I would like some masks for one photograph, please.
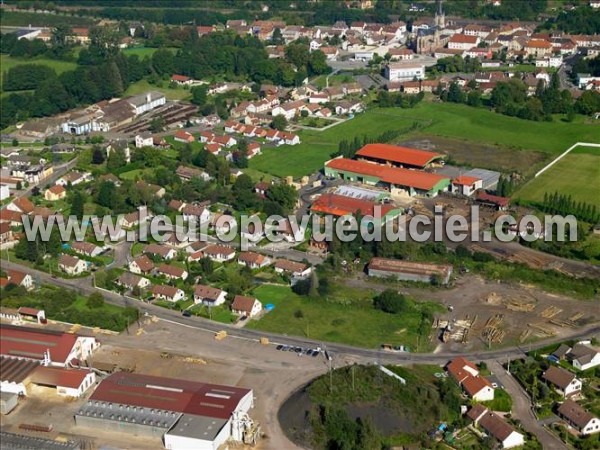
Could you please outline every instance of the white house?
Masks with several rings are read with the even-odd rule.
[[[135,136],[135,144],[136,148],[148,147],[152,147],[154,145],[154,141],[151,133],[149,132],[144,132]]]
[[[0,184],[0,201],[4,201],[5,199],[9,198],[10,194],[10,189],[8,184]]]
[[[473,47],[477,47],[481,39],[477,36],[468,35],[464,34],[454,34],[448,42],[448,48],[456,50],[468,50]]]
[[[151,291],[154,298],[168,301],[172,302],[176,302],[185,299],[185,295],[184,291],[178,288],[173,286],[161,285],[154,285]]]
[[[87,271],[88,267],[87,262],[76,257],[66,254],[61,254],[58,265],[59,269],[71,276],[79,275]]]
[[[417,64],[410,62],[401,62],[390,63],[384,67],[384,77],[391,81],[407,81],[415,79],[425,79],[425,66],[422,64]]]
[[[596,349],[584,344],[579,343],[574,345],[569,355],[572,360],[572,365],[576,368],[583,371],[600,365],[600,352]]]
[[[210,211],[206,208],[202,206],[188,204],[184,206],[182,210],[184,221],[196,220],[195,224],[200,224],[206,222],[210,220]]]
[[[241,252],[238,257],[238,263],[247,267],[251,269],[257,269],[262,268],[267,266],[272,262],[269,258],[264,255],[258,253],[252,252]]]
[[[143,249],[143,253],[148,254],[155,255],[160,257],[165,260],[170,260],[174,259],[177,255],[177,251],[174,249],[168,246],[156,244],[149,244]]]
[[[275,262],[274,266],[275,272],[282,274],[287,273],[291,274],[295,278],[302,278],[307,276],[311,273],[312,269],[311,267],[303,263],[282,259],[280,259]]]
[[[174,280],[178,279],[185,280],[188,276],[188,272],[184,269],[179,267],[166,264],[161,264],[157,269],[158,273],[165,276],[168,280]]]
[[[149,274],[153,272],[155,267],[154,263],[145,255],[141,255],[131,262],[129,263],[128,267],[131,272],[135,274]]]
[[[524,435],[518,432],[500,416],[493,412],[488,411],[486,408],[479,404],[477,404],[467,413],[468,417],[472,419],[474,423],[484,429],[487,433],[500,442],[501,448],[506,449],[522,446],[525,442]]]
[[[287,145],[295,145],[300,144],[300,138],[297,134],[285,132],[281,132],[280,134],[281,138],[280,142],[284,143]]]
[[[566,398],[580,393],[582,388],[582,383],[575,375],[575,374],[563,368],[556,366],[552,366],[543,374],[542,378],[553,385],[559,394]]]
[[[7,275],[9,283],[19,286],[21,286],[30,291],[34,286],[34,282],[33,277],[29,274],[17,270],[9,269],[4,270]]]
[[[252,317],[258,314],[262,309],[262,304],[259,300],[255,298],[238,295],[236,295],[232,304],[231,308],[233,313],[237,314],[241,316]]]
[[[216,306],[220,305],[224,303],[227,295],[227,292],[223,290],[209,286],[203,285],[194,285],[194,304],[202,304],[208,306]]]
[[[149,287],[151,283],[148,279],[135,274],[130,272],[125,272],[120,275],[116,281],[117,284],[125,288],[130,289],[139,288],[141,289]]]
[[[470,196],[475,193],[478,189],[482,189],[483,185],[483,181],[476,177],[465,176],[461,175],[452,180],[451,188],[453,193],[466,196]]]
[[[217,244],[213,244],[215,245],[210,245],[202,250],[205,255],[212,260],[216,262],[224,262],[232,260],[235,256],[236,253],[234,248],[228,246]]]
[[[582,407],[577,403],[571,400],[566,400],[558,407],[558,415],[566,421],[569,425],[577,430],[584,436],[594,434],[600,432],[600,420],[594,415]]]

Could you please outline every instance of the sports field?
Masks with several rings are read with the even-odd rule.
[[[534,150],[554,155],[558,155],[576,142],[597,142],[598,126],[583,124],[583,117],[579,115],[573,123],[562,122],[558,118],[553,122],[535,122],[502,115],[480,108],[474,108],[459,104],[422,102],[413,109],[389,108],[374,108],[343,124],[321,132],[315,131],[299,131],[302,144],[295,146],[283,146],[273,149],[263,149],[263,154],[251,160],[250,167],[279,176],[291,175],[297,177],[318,171],[333,152],[337,150],[339,141],[343,139],[352,139],[356,136],[377,136],[387,130],[404,129],[417,122],[424,126],[409,135],[401,136],[400,140],[422,136],[438,136],[459,139],[469,142],[489,144],[508,149]]]
[[[2,82],[3,72],[7,71],[16,66],[24,64],[35,64],[46,65],[52,68],[59,74],[68,70],[74,70],[78,65],[74,62],[63,61],[45,58],[17,58],[4,54],[0,55],[0,83]]]
[[[571,195],[575,201],[581,201],[600,207],[600,148],[578,147],[543,173],[530,181],[521,189],[517,193],[516,198],[532,201],[542,201],[545,192],[552,193],[556,191],[562,194]]]

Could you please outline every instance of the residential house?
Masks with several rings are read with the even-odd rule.
[[[152,295],[156,299],[165,300],[171,302],[175,302],[180,301],[185,299],[185,295],[184,291],[178,288],[173,286],[161,285],[154,285],[151,290]]]
[[[182,181],[189,181],[193,178],[198,178],[202,180],[207,181],[210,179],[210,175],[201,169],[183,166],[182,164],[176,168],[176,173]]]
[[[170,260],[174,259],[177,255],[177,251],[170,247],[164,245],[154,244],[150,244],[145,247],[143,251],[145,254],[149,254],[157,256],[165,260]]]
[[[226,148],[230,148],[236,145],[237,144],[237,140],[230,136],[216,136],[213,140],[215,144],[216,143],[226,147]]]
[[[173,199],[167,204],[168,208],[177,212],[181,212],[186,203],[180,200]]]
[[[122,226],[125,228],[132,228],[140,225],[141,221],[145,222],[150,219],[150,214],[146,206],[144,206],[133,212],[123,215]]]
[[[188,86],[194,84],[194,79],[185,75],[173,74],[171,78],[171,81],[179,85],[186,86]]]
[[[69,185],[73,186],[77,185],[81,183],[87,182],[92,180],[92,176],[90,172],[82,172],[74,171],[70,172],[56,180],[55,184],[59,185],[64,187]]]
[[[61,254],[59,258],[58,266],[60,270],[72,276],[79,275],[87,271],[88,267],[87,262],[76,257],[66,254]]]
[[[12,269],[3,269],[7,276],[8,283],[14,285],[23,287],[28,290],[31,290],[34,286],[34,281],[31,275],[21,271]],[[2,229],[2,223],[0,223],[0,230]],[[0,235],[2,234],[0,231]]]
[[[249,317],[253,317],[259,313],[262,309],[262,304],[259,300],[255,298],[238,295],[236,295],[232,304],[231,308],[233,313],[242,316]]]
[[[476,365],[462,357],[457,357],[447,365],[447,371],[472,399],[479,401],[486,401],[493,400],[494,396],[494,390],[490,382],[486,379],[479,376],[479,371]]]
[[[364,108],[362,103],[357,100],[341,100],[335,107],[335,111],[337,115],[348,114],[352,114],[362,112]]]
[[[253,142],[248,144],[247,149],[247,158],[250,159],[253,157],[261,154],[261,147],[260,143],[256,142]]]
[[[281,139],[279,142],[285,143],[287,145],[295,145],[300,144],[300,138],[297,134],[286,132],[280,132]]]
[[[311,273],[312,269],[311,267],[303,263],[282,259],[280,259],[275,262],[274,266],[275,272],[282,274],[283,273],[289,273],[292,277],[297,278],[302,278],[307,276]]]
[[[140,274],[149,275],[154,271],[155,267],[154,263],[145,255],[141,255],[133,260],[128,267],[131,272],[135,274]]]
[[[258,253],[252,252],[246,251],[248,252],[241,252],[238,257],[238,263],[247,267],[251,269],[259,269],[265,267],[271,263],[270,259],[264,255]]]
[[[91,243],[83,241],[74,241],[71,245],[71,249],[76,252],[89,257],[94,257],[98,256],[103,252],[102,248]]]
[[[556,366],[552,366],[543,374],[542,378],[554,386],[559,394],[566,398],[580,393],[582,388],[582,383],[575,375],[575,374],[563,368]]]
[[[204,285],[194,285],[194,304],[202,304],[208,306],[216,306],[220,305],[224,303],[226,298],[227,292],[218,288],[216,288]]]
[[[236,253],[234,248],[228,246],[217,244],[213,244],[203,249],[204,254],[213,261],[218,262],[224,262],[232,260],[235,256]]]
[[[151,285],[150,281],[146,278],[135,274],[130,272],[124,272],[119,276],[115,282],[118,285],[130,290],[137,288],[138,289],[142,289],[147,288]]]
[[[7,230],[10,230],[10,227],[14,227],[21,226],[23,223],[22,217],[22,213],[20,213],[6,208],[1,210],[0,211],[0,223],[5,223],[9,225]],[[12,233],[9,234],[12,236]]]
[[[236,224],[236,220],[233,216],[226,214],[216,213],[212,216],[210,225],[217,234],[227,234],[230,230],[230,226]]]
[[[187,132],[182,130],[178,130],[174,135],[174,139],[176,142],[187,143],[192,143],[196,140],[195,139],[193,135]]]
[[[154,140],[152,134],[149,132],[144,132],[135,136],[135,144],[136,148],[148,147],[152,147],[154,144]]]
[[[202,143],[206,143],[213,142],[214,137],[215,139],[215,134],[210,131],[205,130],[200,132],[199,141]]]
[[[574,345],[569,355],[569,356],[572,361],[572,366],[578,369],[584,371],[589,369],[600,365],[600,351],[587,345],[579,343]]]
[[[184,206],[182,210],[184,221],[194,220],[196,224],[200,224],[206,222],[210,220],[210,212],[206,207],[198,205],[193,205],[189,204]]]
[[[508,449],[516,447],[523,446],[525,442],[524,435],[518,432],[500,416],[495,413],[490,411],[482,405],[476,404],[471,408],[467,414],[468,417],[473,420],[474,424],[479,426],[484,429],[487,433],[498,441],[503,449]]]
[[[44,191],[44,199],[47,201],[57,201],[65,198],[66,196],[66,190],[63,186],[59,185],[54,185]]]
[[[178,279],[185,280],[188,276],[188,272],[184,269],[179,267],[166,264],[162,264],[156,268],[158,273],[166,277],[171,280]]]
[[[295,100],[297,101],[288,102],[278,105],[273,108],[271,112],[272,116],[283,115],[286,119],[290,120],[297,114],[298,114],[305,102],[301,100]]]
[[[10,186],[7,184],[0,184],[0,202],[2,202],[5,200],[10,197]]]
[[[594,434],[600,432],[600,420],[594,415],[572,400],[566,400],[558,407],[558,415],[562,418],[572,427],[584,436]]]

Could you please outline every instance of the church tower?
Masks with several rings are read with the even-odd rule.
[[[445,28],[445,15],[443,11],[442,0],[437,0],[436,3],[437,4],[435,18],[435,23],[436,27],[440,30]]]

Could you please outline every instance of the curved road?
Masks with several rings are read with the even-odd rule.
[[[82,294],[88,295],[94,292],[101,291],[107,302],[121,306],[132,306],[135,302],[142,315],[146,313],[167,320],[213,333],[225,329],[229,335],[252,340],[258,340],[262,337],[267,337],[272,343],[309,347],[321,346],[337,356],[344,356],[358,359],[363,362],[370,362],[381,361],[385,363],[397,363],[404,362],[409,363],[442,364],[459,354],[476,361],[491,360],[503,360],[520,358],[525,354],[525,350],[520,347],[512,347],[496,350],[487,351],[483,350],[463,353],[390,353],[375,349],[361,348],[343,344],[324,342],[296,336],[288,336],[256,330],[235,327],[231,325],[219,323],[200,317],[184,317],[177,311],[166,309],[162,307],[125,297],[116,293],[93,287],[91,277],[71,279],[53,278],[49,274],[14,263],[3,260],[2,264],[3,268],[11,268],[27,272],[44,283],[49,283],[75,290]],[[528,350],[539,348],[566,340],[587,337],[600,333],[600,324],[594,324],[574,330],[569,334],[544,340],[527,346]]]

